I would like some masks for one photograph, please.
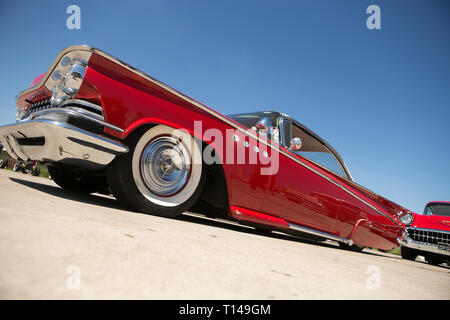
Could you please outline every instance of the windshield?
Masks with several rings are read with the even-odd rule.
[[[450,217],[450,204],[448,203],[432,203],[427,206],[431,211],[433,215],[445,216]]]

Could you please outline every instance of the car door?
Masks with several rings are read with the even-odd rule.
[[[272,176],[269,185],[262,207],[262,211],[272,214],[294,223],[332,234],[337,234],[337,221],[342,191],[339,185],[330,181],[325,170],[311,160],[312,156],[307,157],[307,152],[315,152],[328,151],[322,142],[304,128],[286,118],[281,128],[284,138],[284,143],[299,135],[303,143],[303,156],[301,152],[288,151],[297,161],[281,154],[279,158],[279,168],[277,174]]]
[[[227,150],[227,154],[232,154],[231,158],[232,165],[224,164],[230,167],[229,184],[232,191],[231,200],[231,205],[258,211],[260,209],[271,178],[271,174],[265,174],[272,167],[271,158],[271,151],[265,143],[261,143],[257,138],[259,134],[255,128],[254,134],[246,134],[237,130],[232,137],[228,136],[227,146],[231,146],[231,149]],[[269,115],[261,114],[254,114],[244,115],[248,118],[252,117],[257,120],[261,118],[261,120],[266,119],[268,128],[274,128],[277,121],[278,115],[269,113]],[[271,131],[270,135],[278,131]],[[261,136],[264,138],[270,139],[272,138]],[[275,140],[276,144],[279,141]]]

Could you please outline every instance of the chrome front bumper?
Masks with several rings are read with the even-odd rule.
[[[116,155],[122,154],[128,152],[128,148],[121,143],[94,133],[89,132],[66,122],[63,117],[59,116],[64,112],[59,111],[58,117],[35,118],[35,119],[23,121],[13,124],[4,126],[0,126],[0,137],[9,155],[14,158],[20,160],[35,160],[45,162],[60,162],[76,166],[93,170],[100,170],[114,159]]]
[[[422,242],[416,241],[412,239],[407,236],[405,236],[397,238],[397,243],[398,241],[399,245],[413,249],[434,253],[442,255],[450,256],[450,251],[439,248],[439,245],[436,245]]]

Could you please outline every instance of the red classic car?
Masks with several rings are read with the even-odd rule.
[[[18,159],[40,161],[47,164],[51,176],[58,185],[66,189],[90,193],[108,186],[115,197],[129,207],[142,212],[169,217],[174,217],[187,210],[196,210],[213,215],[225,215],[252,226],[291,233],[308,234],[337,241],[342,247],[357,250],[366,246],[389,250],[398,246],[397,239],[412,220],[412,214],[406,209],[356,184],[339,154],[326,142],[299,122],[283,113],[269,111],[225,116],[127,64],[97,49],[86,46],[73,46],[65,49],[57,56],[47,72],[33,81],[32,86],[17,96],[17,123],[0,127],[0,135],[10,155]]]
[[[443,262],[450,263],[450,202],[446,201],[432,201],[427,204],[422,215],[414,214],[414,222],[411,226],[407,227],[404,234],[399,240],[401,247],[401,257],[408,260],[415,260],[418,255],[424,256],[425,260],[431,264],[437,265]]]

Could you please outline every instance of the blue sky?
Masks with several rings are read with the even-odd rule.
[[[375,0],[311,1],[218,1],[214,0],[170,1],[18,1],[0,1],[0,71],[0,124],[13,123],[15,108],[14,99],[17,93],[26,88],[36,75],[46,71],[57,53],[67,45],[86,44],[99,48],[140,69],[224,114],[272,109],[288,113],[324,138],[340,152],[357,182],[417,212],[422,212],[425,203],[431,200],[450,200],[450,1],[379,1]],[[81,7],[81,30],[66,29],[66,7],[75,3]],[[366,9],[371,3],[381,7],[381,30],[368,30],[366,26]]]

